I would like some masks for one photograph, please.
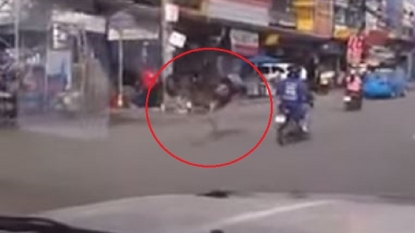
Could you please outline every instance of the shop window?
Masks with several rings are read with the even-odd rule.
[[[346,25],[347,21],[347,17],[346,19],[347,13],[346,8],[336,6],[335,9],[335,24],[340,25]]]

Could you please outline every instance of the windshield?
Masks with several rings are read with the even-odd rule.
[[[322,11],[302,25],[301,7],[293,1],[179,0],[87,0],[79,1],[57,0],[0,0],[0,213],[0,231],[53,232],[57,229],[77,228],[121,233],[128,232],[164,233],[171,232],[204,232],[229,227],[235,232],[337,232],[355,228],[341,218],[368,223],[406,226],[415,233],[412,199],[415,195],[415,134],[413,80],[415,76],[414,45],[401,38],[382,39],[384,33],[371,31],[373,25],[362,21],[366,12],[341,10],[336,3],[332,12],[342,14],[351,32],[359,25],[367,25],[362,34],[344,38],[334,29],[328,4],[309,4],[309,12]],[[388,48],[391,65],[377,69],[369,65],[364,77],[347,83],[351,69],[367,62],[366,50],[379,43]],[[343,48],[344,52],[327,53],[318,49],[329,40]],[[348,2],[344,9],[360,9],[364,1],[357,0]],[[321,226],[326,220],[340,221],[339,227]],[[288,70],[297,71],[300,77],[287,79]],[[397,205],[378,197],[394,196]],[[319,30],[306,30],[307,25],[317,25]],[[387,232],[399,232],[398,228],[385,228]],[[25,218],[9,219],[10,215]],[[377,222],[368,218],[378,216]],[[258,66],[259,74],[251,64]]]

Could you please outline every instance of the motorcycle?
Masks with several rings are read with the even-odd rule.
[[[284,110],[275,117],[275,122],[277,125],[277,141],[280,146],[283,146],[289,143],[294,142],[305,140],[309,139],[309,133],[303,131],[303,130],[299,122],[295,119],[292,116],[288,110]]]
[[[346,111],[354,111],[361,110],[362,106],[362,98],[361,93],[357,92],[349,91],[348,90],[343,98],[344,104],[344,106]]]
[[[330,92],[331,80],[333,80],[334,76],[335,76],[334,72],[330,71],[325,71],[327,72],[323,72],[320,76],[319,83],[319,91],[321,94],[326,95]]]

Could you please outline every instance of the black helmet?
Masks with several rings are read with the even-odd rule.
[[[287,68],[288,72],[288,76],[291,77],[299,77],[301,72],[301,67],[297,65],[292,65]]]
[[[293,73],[300,73],[301,69],[300,66],[296,65],[291,65],[287,68],[288,72]]]

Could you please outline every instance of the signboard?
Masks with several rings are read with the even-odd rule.
[[[280,42],[279,41],[280,38],[278,34],[271,34],[267,36],[266,37],[264,43],[267,46],[271,46],[276,45]]]
[[[233,51],[242,55],[249,56],[257,55],[259,50],[259,37],[258,33],[255,33],[247,31],[235,29],[231,29],[230,35],[232,50]]]
[[[268,26],[270,21],[269,18],[269,10],[271,6],[271,0],[210,0],[206,7],[208,17],[213,18],[221,19],[254,25],[263,26]]]
[[[175,31],[173,31],[170,36],[169,39],[169,43],[174,46],[176,47],[183,48],[185,44],[186,40],[186,36],[185,35]]]
[[[106,22],[105,18],[91,15],[84,14],[84,13],[65,11],[53,11],[52,16],[52,22],[55,23],[72,24],[84,27],[85,30],[88,31],[103,34],[106,32]]]
[[[360,64],[362,57],[364,47],[364,41],[362,36],[361,36],[354,35],[350,37],[347,44],[347,60],[349,64],[355,64],[353,65]]]
[[[357,30],[355,29],[349,28],[345,26],[336,25],[334,29],[333,37],[337,39],[347,40],[349,38],[353,35],[357,33]]]
[[[157,39],[158,37],[158,32],[154,30],[154,31],[149,30],[145,28],[141,28],[137,27],[137,28],[126,29],[120,30],[113,29],[109,29],[108,38],[108,40],[112,41],[117,40],[139,40],[144,39],[142,40],[149,39]]]
[[[157,39],[159,34],[159,23],[151,19],[146,18],[142,18],[138,21],[132,14],[125,11],[119,11],[109,17],[108,32],[108,40],[112,41],[117,40],[129,40],[152,39]]]
[[[168,22],[177,22],[179,19],[179,7],[177,5],[169,3],[167,3],[164,10],[165,20]]]

